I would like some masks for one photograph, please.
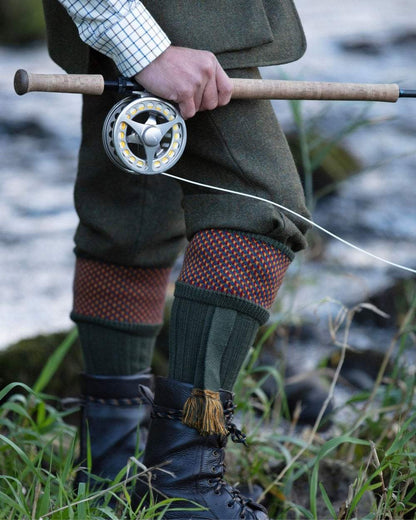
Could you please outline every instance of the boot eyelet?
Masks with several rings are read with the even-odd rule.
[[[216,473],[216,468],[214,465],[211,469],[212,474],[213,473]]]
[[[219,454],[217,450],[215,448],[212,452],[212,455],[215,457],[217,457]]]
[[[227,505],[230,509],[231,508],[234,506],[234,503],[232,502],[228,502]]]

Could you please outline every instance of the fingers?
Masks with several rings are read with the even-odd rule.
[[[179,95],[177,100],[181,114],[184,119],[188,119],[194,116],[198,111],[213,110],[218,107],[228,104],[231,98],[232,90],[232,85],[230,80],[219,64],[215,69],[215,73],[209,75],[205,83],[195,84],[193,89],[190,93],[189,91],[183,92]]]
[[[197,111],[213,110],[218,107],[228,104],[231,98],[232,92],[232,83],[217,61],[213,74],[208,75],[206,82],[199,85],[195,85],[194,91],[183,98],[179,103],[179,107],[182,116],[186,119],[194,116]]]
[[[218,102],[218,106],[223,106],[229,103],[231,99],[232,93],[232,82],[228,76],[218,63],[217,78]]]
[[[229,102],[231,98],[232,88],[231,82],[214,55],[210,52],[171,46],[155,60],[144,69],[136,75],[136,79],[146,90],[165,99],[176,102],[184,119],[192,118],[196,112],[203,110],[212,110]]]
[[[185,120],[191,118],[195,115],[198,110],[196,106],[195,105],[194,98],[192,97],[188,98],[183,101],[179,101],[178,104],[179,109],[180,113]]]
[[[214,76],[208,81],[202,94],[201,101],[199,106],[199,110],[211,110],[215,109],[218,105],[218,96],[217,83]]]
[[[208,71],[207,78],[198,110],[212,110],[220,106],[223,106],[229,103],[232,93],[232,85],[231,81],[213,54],[212,57],[213,61],[212,65],[212,69]]]

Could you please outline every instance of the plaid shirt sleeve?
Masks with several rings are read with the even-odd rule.
[[[66,9],[78,28],[81,39],[91,47],[111,58],[115,63],[120,72],[127,77],[132,77],[155,59],[170,46],[170,40],[154,19],[139,0],[58,0]]]

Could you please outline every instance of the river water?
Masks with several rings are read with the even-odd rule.
[[[80,133],[80,96],[36,93],[20,97],[13,92],[12,81],[15,70],[23,68],[40,73],[61,72],[49,59],[44,45],[19,49],[0,48],[0,92],[2,109],[0,115],[0,180],[1,184],[0,255],[0,348],[24,337],[68,328],[73,265],[72,238],[77,221],[72,204],[72,191]],[[394,262],[416,268],[416,187],[414,177],[416,158],[416,100],[404,99],[395,104],[372,104],[366,107],[373,124],[358,130],[342,141],[362,162],[364,171],[339,187],[336,195],[319,204],[314,212],[315,221],[354,243]],[[300,61],[282,67],[263,69],[264,77],[279,77],[281,73],[293,79],[364,82],[398,82],[402,88],[416,88],[416,0],[377,0],[332,2],[328,0],[299,0],[297,4],[308,38],[308,50]],[[324,238],[324,251],[319,261],[301,255],[291,270],[298,286],[297,292],[282,291],[282,298],[289,313],[327,317],[333,310],[333,304],[322,304],[322,300],[336,300],[347,306],[361,302],[396,279],[410,275],[351,249],[335,240]],[[360,115],[364,104],[345,102],[304,102],[303,109],[306,120],[319,116],[323,130],[331,136]],[[277,101],[274,106],[284,128],[289,130],[295,125],[287,101]]]

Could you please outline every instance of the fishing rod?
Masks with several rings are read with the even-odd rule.
[[[113,80],[104,79],[103,75],[73,74],[35,74],[21,69],[16,72],[14,79],[14,91],[20,95],[30,92],[47,92],[74,93],[90,95],[101,95],[106,91],[114,91],[128,97],[118,102],[109,112],[103,125],[102,136],[105,151],[114,164],[124,170],[134,174],[157,174],[169,170],[180,158],[185,148],[187,135],[185,122],[174,105],[147,92],[137,83],[128,78],[120,77]],[[231,78],[232,86],[232,99],[308,100],[335,100],[397,102],[399,98],[416,98],[416,90],[401,89],[397,84],[346,83],[261,79]]]

